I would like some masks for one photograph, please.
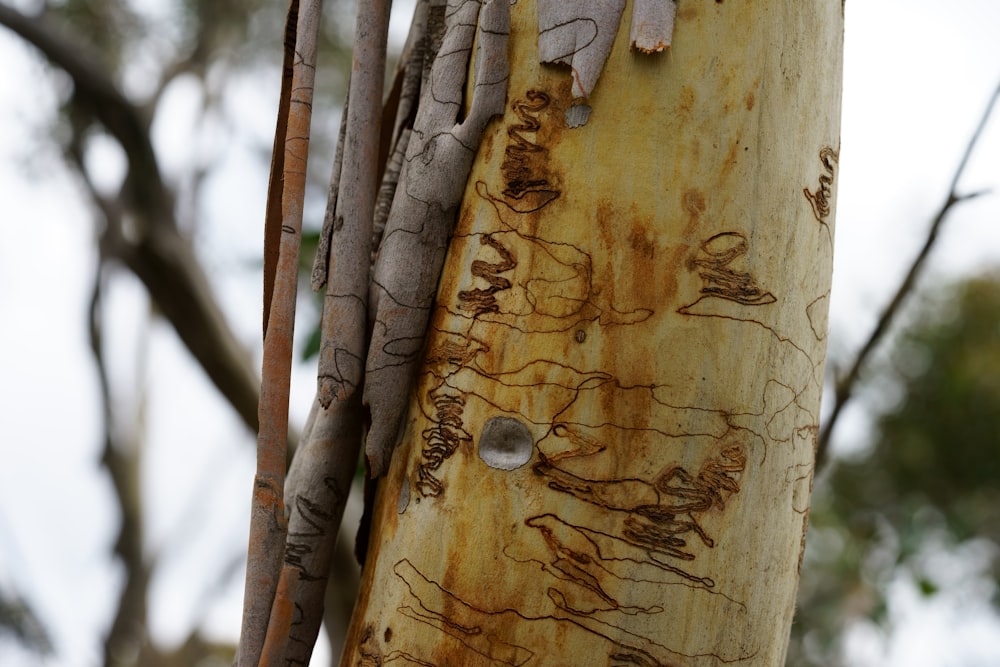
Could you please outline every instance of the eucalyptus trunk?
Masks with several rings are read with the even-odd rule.
[[[842,65],[843,2],[836,0],[686,0],[674,3],[567,3],[522,1],[510,5],[509,67],[504,113],[485,127],[460,203],[409,404],[399,425],[381,423],[399,442],[378,491],[362,586],[341,665],[780,665],[786,652],[809,508],[823,375],[832,256]],[[472,61],[463,104],[472,109],[483,74]]]

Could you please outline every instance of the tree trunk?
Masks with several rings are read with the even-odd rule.
[[[391,466],[379,489],[368,559],[342,665],[779,665],[784,661],[808,513],[823,374],[833,237],[833,200],[839,143],[843,3],[837,0],[685,0],[678,6],[672,47],[656,54],[629,48],[633,5],[626,6],[603,71],[591,56],[615,24],[547,17],[563,10],[522,1],[511,6],[510,75],[505,116],[487,127],[469,179],[437,296],[422,364]],[[557,60],[569,42],[571,66],[539,64],[539,59]]]

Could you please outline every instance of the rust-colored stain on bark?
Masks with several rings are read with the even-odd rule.
[[[754,92],[750,90],[746,95],[744,99],[745,105],[747,110],[749,111],[753,109],[755,105],[755,101],[756,101]]]
[[[693,21],[700,15],[701,11],[699,3],[679,3],[675,20],[678,24],[682,22]]]
[[[696,218],[702,214],[706,208],[706,203],[704,195],[697,188],[690,188],[683,193],[682,198],[682,205],[685,211],[691,216]]]
[[[693,88],[684,84],[680,89],[678,104],[681,111],[685,112],[689,112],[692,110],[696,100],[696,96]]]
[[[731,144],[724,159],[719,176],[720,180],[726,178],[730,173],[737,162],[737,157],[739,153],[739,138],[737,141]]]

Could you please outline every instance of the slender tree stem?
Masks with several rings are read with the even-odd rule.
[[[287,527],[283,498],[288,434],[288,406],[300,244],[317,43],[322,4],[320,0],[306,0],[300,4],[293,0],[289,13],[298,10],[292,78],[289,94],[287,128],[283,143],[281,210],[278,251],[269,293],[265,298],[270,310],[265,317],[265,325],[256,474],[254,484],[242,631],[237,665],[256,666],[260,661],[279,577]],[[269,215],[268,224],[273,226],[276,220]]]

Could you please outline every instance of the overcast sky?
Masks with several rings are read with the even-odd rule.
[[[32,662],[0,637],[0,665],[39,664],[75,667],[99,663],[102,637],[115,606],[121,571],[109,556],[117,524],[109,482],[97,464],[101,445],[100,403],[86,336],[86,310],[95,258],[92,223],[75,183],[56,165],[58,156],[28,159],[55,101],[37,58],[6,31],[0,33],[0,380],[0,580],[25,594],[54,635],[58,656],[47,662]],[[830,358],[843,359],[862,339],[924,238],[931,213],[940,205],[960,155],[1000,75],[1000,3],[995,0],[849,0],[847,7],[844,97]],[[114,322],[108,346],[116,351],[112,376],[124,415],[141,405],[130,389],[140,383],[147,387],[145,423],[149,447],[142,480],[149,513],[147,547],[160,561],[152,587],[151,624],[158,641],[179,642],[199,619],[220,636],[236,636],[243,575],[234,576],[221,594],[212,588],[229,562],[245,548],[254,439],[214,392],[164,324],[150,320],[148,301],[139,283],[120,272],[110,284],[106,307]],[[259,275],[256,266],[266,173],[254,149],[270,143],[276,91],[261,95],[258,82],[243,81],[226,109],[237,127],[196,148],[223,161],[211,183],[197,240],[233,323],[248,347],[256,348],[259,335]],[[870,664],[958,666],[956,651],[970,651],[966,664],[1000,664],[1000,649],[979,640],[990,632],[1000,636],[1000,626],[971,598],[928,606],[907,602],[904,589],[896,596],[907,616],[887,658]],[[962,205],[948,222],[926,284],[935,284],[1000,262],[1000,193]],[[190,156],[196,104],[193,87],[181,80],[168,95],[165,120],[158,120],[154,134],[169,173]],[[992,122],[981,142],[960,191],[1000,187],[1000,120]],[[842,425],[837,444],[843,450],[862,440],[866,421],[859,405]],[[308,368],[298,370],[293,391],[293,414],[301,421],[313,388]],[[103,157],[109,185],[120,176],[120,160],[111,146]],[[877,655],[879,644],[863,632],[858,634],[859,655]],[[971,659],[982,646],[982,663]]]

